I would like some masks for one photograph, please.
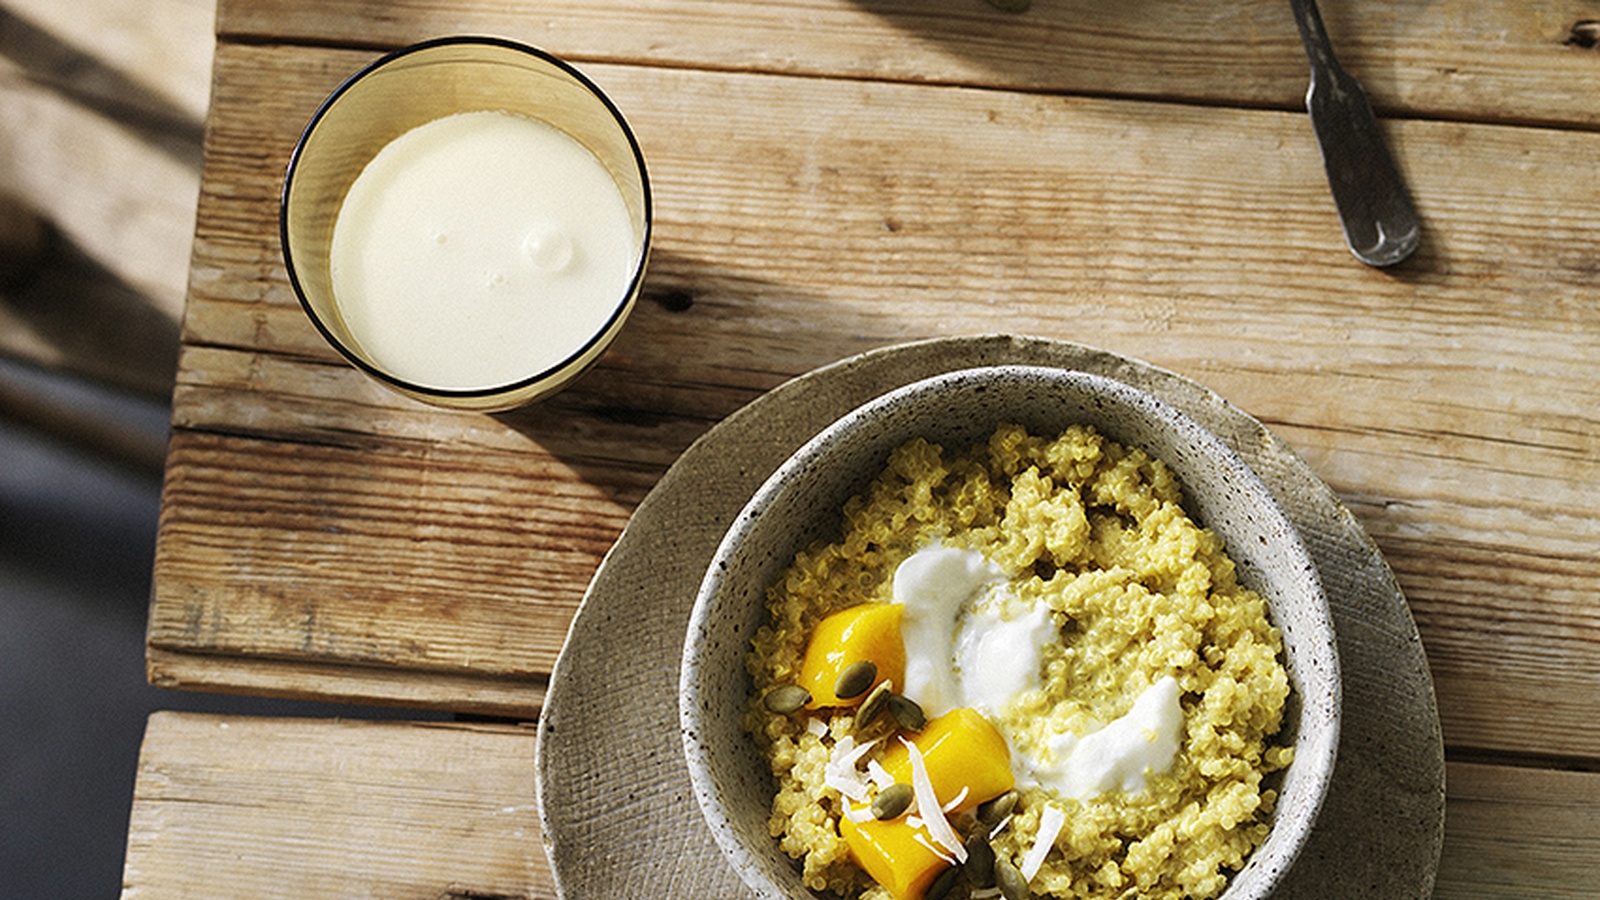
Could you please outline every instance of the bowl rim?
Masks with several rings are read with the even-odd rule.
[[[1219,900],[1265,897],[1293,866],[1325,804],[1338,756],[1342,689],[1334,622],[1325,590],[1305,542],[1261,478],[1226,442],[1174,405],[1142,389],[1106,375],[1034,364],[977,365],[932,375],[882,393],[843,414],[805,442],[762,483],[726,529],[702,581],[690,614],[680,665],[678,702],[681,737],[691,786],[703,816],[724,857],[750,889],[767,899],[791,896],[744,859],[757,850],[744,846],[732,831],[730,810],[719,795],[716,778],[707,765],[710,748],[700,727],[701,682],[697,675],[706,646],[703,639],[718,602],[727,565],[766,507],[794,487],[796,474],[815,467],[819,459],[904,399],[987,378],[1040,378],[1054,386],[1066,383],[1117,398],[1116,403],[1160,422],[1163,429],[1181,432],[1203,445],[1202,465],[1221,467],[1243,482],[1282,536],[1282,549],[1311,588],[1306,598],[1315,605],[1306,611],[1313,626],[1301,641],[1309,649],[1323,648],[1321,691],[1308,696],[1302,683],[1293,685],[1300,701],[1299,716],[1284,726],[1298,728],[1303,723],[1321,724],[1309,755],[1301,753],[1304,734],[1297,734],[1295,759],[1289,766],[1305,784],[1302,800],[1307,805],[1287,824],[1276,809],[1270,820],[1273,830],[1230,878]],[[1252,879],[1259,889],[1246,896],[1233,891],[1245,873],[1255,871],[1269,842],[1279,854],[1269,863],[1274,869]],[[763,585],[753,602],[761,603],[766,591]],[[1180,477],[1188,500],[1189,481]]]

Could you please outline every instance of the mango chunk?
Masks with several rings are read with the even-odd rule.
[[[810,692],[812,699],[807,708],[853,706],[863,700],[867,692],[852,698],[841,700],[835,693],[835,684],[846,667],[863,660],[871,661],[877,667],[877,676],[868,689],[887,679],[897,686],[903,684],[906,660],[900,625],[903,607],[897,604],[869,603],[844,609],[825,618],[815,627],[802,662],[798,684]]]
[[[902,817],[891,821],[869,820],[857,823],[845,818],[840,820],[840,832],[855,859],[862,869],[897,900],[922,900],[930,884],[948,864],[928,846],[918,841],[916,836],[923,829],[912,829]]]
[[[967,810],[1012,788],[1015,782],[1009,759],[1009,748],[1003,736],[976,709],[958,708],[928,722],[912,741],[923,757],[930,781],[941,804],[948,804],[966,787],[967,795],[951,814]],[[898,782],[911,783],[912,773],[908,750],[898,741],[892,741],[886,750],[881,762],[885,770]]]
[[[951,803],[965,788],[966,794],[949,815],[968,810],[1011,789],[1014,785],[1006,740],[983,716],[973,709],[959,708],[930,721],[912,742],[920,752],[930,781],[941,804]],[[913,828],[905,816],[889,821],[870,820],[858,823],[842,817],[839,830],[856,862],[897,900],[921,900],[930,884],[948,864],[928,845],[933,843],[923,827]],[[891,744],[880,763],[899,782],[910,784],[913,778],[909,752],[898,740]]]

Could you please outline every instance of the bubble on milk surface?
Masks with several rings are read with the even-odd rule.
[[[567,232],[550,222],[539,222],[530,228],[523,241],[523,253],[536,269],[553,274],[563,272],[571,266],[575,253],[572,237]]]

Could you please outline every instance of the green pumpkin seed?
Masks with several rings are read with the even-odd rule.
[[[1018,13],[1023,12],[1029,9],[1031,5],[1031,0],[988,0],[990,5],[1005,12]]]
[[[977,814],[978,820],[987,830],[992,829],[1013,812],[1018,799],[1017,791],[1011,790],[977,806]]]
[[[808,690],[798,685],[783,685],[767,693],[764,698],[764,704],[769,711],[781,715],[787,715],[797,711],[810,702],[812,698]]]
[[[984,833],[980,831],[971,835],[965,842],[967,858],[964,868],[969,882],[974,888],[989,888],[995,886],[995,866],[996,856]]]
[[[871,660],[860,660],[845,667],[837,679],[834,690],[835,696],[842,700],[848,700],[859,696],[872,687],[877,677],[877,666]]]
[[[951,895],[958,873],[958,869],[952,867],[947,869],[933,880],[926,891],[924,896],[925,900],[944,900]]]
[[[914,790],[910,784],[896,783],[878,793],[871,805],[871,811],[878,820],[889,820],[897,818],[905,812],[914,798]]]
[[[1012,862],[1007,857],[998,857],[994,864],[994,871],[995,881],[1005,900],[1031,900],[1032,895],[1026,880]]]
[[[872,689],[857,709],[854,720],[854,728],[858,731],[868,728],[879,715],[885,710],[887,701],[892,692],[890,682],[885,680]]]
[[[896,694],[889,697],[887,703],[890,714],[900,727],[908,731],[917,732],[921,731],[926,723],[926,716],[919,705],[905,696]]]

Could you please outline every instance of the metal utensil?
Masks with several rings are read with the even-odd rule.
[[[1363,87],[1338,64],[1314,0],[1289,0],[1310,63],[1311,77],[1306,104],[1321,150],[1330,187],[1350,250],[1363,262],[1378,267],[1396,264],[1414,252],[1420,241],[1420,227],[1413,203],[1390,155]]]

